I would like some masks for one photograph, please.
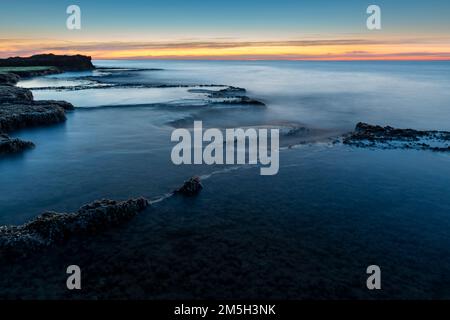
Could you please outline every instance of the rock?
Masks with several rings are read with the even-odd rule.
[[[10,86],[0,85],[0,104],[2,104],[8,102],[29,102],[33,101],[33,95],[31,91],[27,89],[18,87]]]
[[[48,67],[40,66],[42,67],[37,66],[34,66],[30,67],[0,67],[0,72],[6,73],[15,76],[19,77],[19,79],[22,78],[41,76],[62,73],[63,71],[55,67]],[[13,85],[16,83],[12,84]]]
[[[21,78],[17,75],[12,73],[6,73],[0,72],[0,85],[3,85],[14,86],[20,79]]]
[[[0,227],[0,258],[7,258],[25,256],[37,250],[53,245],[62,243],[75,236],[82,235],[91,235],[121,224],[128,221],[140,212],[144,210],[149,204],[148,200],[144,198],[139,198],[120,202],[112,200],[106,200],[96,201],[82,207],[75,213],[66,213],[46,212],[26,224],[18,226],[4,226]]]
[[[32,142],[20,140],[21,139],[13,139],[8,136],[9,135],[4,134],[0,134],[0,155],[3,154],[17,153],[33,147],[35,146]]]
[[[189,197],[197,195],[203,188],[199,177],[193,177],[186,181],[183,185],[183,186],[175,191],[175,193],[184,195],[185,196],[189,196]]]
[[[63,109],[67,111],[70,111],[75,109],[73,105],[70,103],[65,101],[55,100],[39,100],[33,102],[33,105],[36,106],[53,105],[58,106]]]
[[[250,105],[262,106],[265,106],[265,103],[262,102],[248,97],[246,96],[242,96],[244,97],[240,97],[240,101],[236,102],[239,104]]]
[[[87,56],[79,55],[65,55],[43,54],[27,57],[15,57],[4,59],[0,59],[0,67],[29,67],[42,66],[55,67],[61,70],[66,71],[76,71],[91,70],[95,68],[91,61],[91,57]]]
[[[8,86],[0,86],[0,132],[8,132],[19,129],[24,128],[41,125],[48,125],[62,122],[66,120],[65,111],[74,109],[73,105],[64,101],[34,101],[32,93],[30,90],[23,88]]]
[[[66,111],[75,109],[73,105],[64,101],[34,101],[32,92],[28,89],[7,85],[0,85],[0,134],[19,129],[42,125],[47,125],[59,123],[66,120],[65,110]],[[34,146],[33,142],[23,141],[16,139],[12,139],[5,135],[1,136],[0,153],[12,153],[19,152]],[[10,79],[17,79],[14,76]]]
[[[0,132],[8,132],[19,129],[42,125],[48,125],[63,122],[66,120],[65,111],[59,104],[50,101],[43,103],[41,102],[34,104],[34,102],[24,103],[16,102],[18,103],[6,103],[0,104]]]
[[[218,102],[213,101],[211,102],[221,104],[242,105],[247,105],[266,106],[263,102],[250,98],[245,95],[247,89],[236,87],[228,87],[217,91],[211,90],[206,90],[205,94],[208,93],[208,97],[214,99],[220,100]]]
[[[202,93],[206,94],[208,98],[212,99],[210,103],[218,104],[235,105],[247,105],[266,106],[263,102],[250,98],[245,95],[247,89],[236,87],[231,86],[220,90],[202,89],[189,89],[188,91],[192,93]]]
[[[386,149],[396,149],[400,148],[422,150],[429,150],[439,152],[446,152],[450,151],[450,132],[442,131],[423,131],[411,129],[399,129],[388,126],[384,127],[360,122],[356,126],[355,131],[345,136],[344,135],[343,143],[349,145],[360,147],[376,147]]]

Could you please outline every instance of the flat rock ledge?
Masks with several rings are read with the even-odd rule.
[[[450,152],[450,132],[442,131],[422,131],[411,129],[399,129],[388,126],[384,127],[360,122],[356,126],[355,131],[343,137],[343,144],[365,148],[398,149],[403,149],[426,150],[437,152]]]
[[[190,89],[187,91],[194,93],[202,93],[206,94],[208,98],[213,99],[209,102],[213,104],[234,105],[251,105],[264,107],[266,106],[263,102],[250,98],[246,94],[246,89],[237,87],[230,86],[220,90],[202,89]]]
[[[0,72],[0,85],[4,85],[13,86],[20,80],[20,78],[17,74]]]
[[[12,86],[0,85],[0,133],[4,133],[19,129],[43,125],[49,125],[66,121],[65,111],[74,109],[73,105],[64,101],[35,101],[31,91],[27,89]]]
[[[0,154],[7,154],[18,153],[31,148],[35,147],[34,143],[33,143],[29,141],[25,141],[15,138],[11,138],[6,134],[0,134]]]
[[[112,227],[120,225],[128,221],[149,206],[148,200],[144,198],[139,198],[120,202],[112,200],[100,200],[84,206],[74,213],[66,213],[46,212],[26,224],[18,226],[0,226],[0,258],[13,258],[24,257],[35,251],[57,244],[61,244],[73,237],[81,235],[93,235]]]

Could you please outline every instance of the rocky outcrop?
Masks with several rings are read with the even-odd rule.
[[[0,154],[5,154],[16,153],[21,152],[27,149],[33,148],[35,146],[32,142],[20,140],[21,139],[14,139],[5,134],[0,134]]]
[[[0,59],[0,67],[33,67],[38,66],[55,67],[63,71],[77,71],[90,70],[95,69],[91,61],[91,57],[87,56],[79,55],[65,55],[43,54],[28,57],[15,57],[4,59]]]
[[[213,99],[209,102],[215,104],[240,105],[245,105],[266,106],[263,102],[250,98],[246,94],[246,89],[237,87],[230,86],[220,90],[202,89],[191,89],[187,92],[196,93],[201,93],[206,94],[208,98]]]
[[[34,251],[53,245],[62,243],[75,236],[96,234],[107,229],[121,224],[128,221],[148,206],[149,202],[144,198],[139,198],[120,202],[112,200],[105,200],[97,201],[82,207],[75,213],[66,213],[46,212],[26,224],[18,226],[4,226],[0,227],[0,258],[7,258],[25,256]]]
[[[33,101],[33,96],[31,91],[27,89],[18,87],[10,86],[0,86],[0,104],[9,103],[9,102],[18,103],[29,103]]]
[[[186,181],[185,181],[182,187],[176,190],[175,189],[175,194],[179,194],[190,197],[197,195],[203,188],[199,177],[193,177]]]
[[[54,105],[59,107],[66,111],[71,111],[75,109],[73,105],[70,103],[65,101],[59,100],[36,100],[38,101],[33,101],[33,105],[36,106]]]
[[[36,104],[31,103],[27,104],[21,103],[6,103],[0,105],[0,131],[4,132],[8,132],[19,129],[36,126],[53,124],[62,122],[66,120],[64,109],[55,103],[49,102],[45,104]]]
[[[8,132],[19,129],[24,128],[41,125],[47,125],[62,122],[66,120],[65,111],[75,108],[70,103],[63,101],[35,101],[30,90],[23,88],[8,86],[0,86],[0,132]]]
[[[8,68],[7,67],[8,73],[16,75],[20,77],[21,78],[25,78],[41,76],[56,74],[62,73],[63,71],[55,67],[16,67],[12,68]]]
[[[345,136],[344,135],[343,143],[349,145],[360,147],[373,147],[385,149],[395,149],[402,148],[406,149],[425,150],[440,152],[450,152],[450,132],[442,131],[422,131],[411,129],[399,129],[388,126],[385,127],[359,122],[353,132]]]
[[[246,96],[242,96],[238,97],[234,97],[227,100],[220,101],[218,102],[213,102],[219,104],[238,105],[248,105],[259,106],[263,107],[266,106],[263,102],[250,98]]]
[[[0,85],[14,86],[20,79],[21,78],[17,75],[12,73],[8,73],[0,72]]]

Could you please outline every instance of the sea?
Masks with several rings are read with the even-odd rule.
[[[59,270],[79,260],[92,274],[84,297],[179,298],[365,298],[450,298],[450,155],[446,153],[398,149],[359,148],[336,143],[336,139],[353,130],[358,122],[402,128],[450,131],[450,62],[387,62],[228,61],[93,60],[97,70],[82,72],[71,72],[23,80],[18,85],[32,90],[35,100],[67,100],[76,107],[62,124],[16,131],[11,136],[35,142],[36,148],[19,155],[9,156],[0,161],[0,225],[21,225],[45,211],[73,212],[83,205],[104,198],[120,200],[143,196],[152,200],[152,205],[129,223],[104,234],[84,240],[78,249],[59,249],[39,264],[51,275],[35,278],[33,284],[14,288],[15,295],[34,297],[30,288],[39,286],[41,297],[59,298],[68,293],[57,287]],[[301,134],[280,151],[280,169],[275,176],[261,176],[258,165],[173,165],[171,134],[175,128],[192,127],[194,120],[202,120],[204,126],[218,128],[276,127]],[[220,90],[228,87],[246,88],[245,95],[266,105],[221,103],[208,95],[208,90]],[[197,197],[174,196],[170,193],[192,176],[200,176],[204,187]],[[378,265],[382,273],[382,290],[367,290],[367,266]],[[18,279],[19,271],[9,271]]]

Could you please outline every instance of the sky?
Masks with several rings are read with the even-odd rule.
[[[409,0],[347,0],[343,1],[329,0],[244,0],[210,1],[188,0],[132,0],[122,1],[100,0],[50,0],[46,1],[24,0],[0,0],[0,57],[25,56],[40,53],[71,54],[77,53],[90,55],[96,59],[216,59],[325,60],[450,60],[450,0],[429,0],[425,1]],[[381,30],[370,30],[366,27],[367,7],[374,4],[381,8]],[[78,5],[81,10],[81,30],[69,30],[66,26],[67,15],[66,8],[70,5]]]

